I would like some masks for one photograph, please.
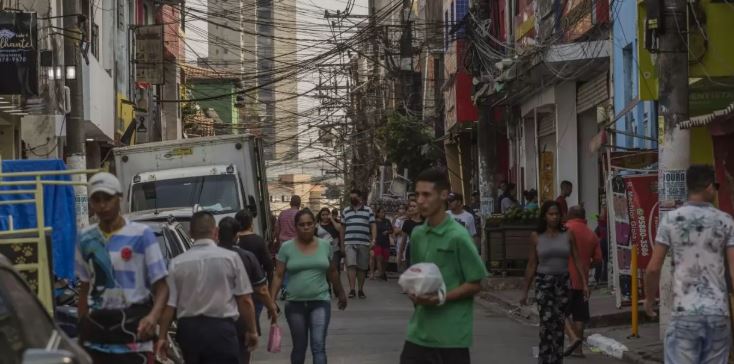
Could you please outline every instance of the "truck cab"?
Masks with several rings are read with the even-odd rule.
[[[239,210],[248,209],[253,216],[255,232],[268,239],[270,232],[270,217],[264,163],[262,157],[260,140],[252,135],[234,135],[196,138],[142,144],[114,149],[116,174],[123,186],[124,196],[122,209],[124,213],[148,214],[152,220],[172,216],[188,228],[188,222],[195,211],[210,211],[218,221],[227,216],[234,216]]]

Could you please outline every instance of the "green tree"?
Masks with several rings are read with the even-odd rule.
[[[436,160],[440,157],[440,150],[436,147],[431,126],[415,118],[398,113],[393,113],[387,117],[387,123],[378,129],[377,135],[380,147],[388,162],[397,164],[400,169],[407,168],[411,179],[416,177],[421,171],[434,165]]]

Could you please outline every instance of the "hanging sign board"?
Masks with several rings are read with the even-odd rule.
[[[0,79],[0,94],[18,94],[26,96],[37,96],[39,92],[38,78],[37,26],[37,13],[32,13],[8,11],[0,11],[0,75],[4,75]]]
[[[163,25],[149,25],[145,26],[139,26],[135,28],[135,69],[136,81],[155,85],[159,85],[164,84],[164,58]]]

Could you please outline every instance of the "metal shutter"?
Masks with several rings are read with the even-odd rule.
[[[555,117],[552,115],[546,115],[538,119],[538,137],[541,137],[554,134],[555,132]]]
[[[607,72],[605,72],[600,75],[583,84],[578,87],[577,96],[577,113],[582,113],[592,108],[605,101],[609,98],[609,92],[607,80]]]

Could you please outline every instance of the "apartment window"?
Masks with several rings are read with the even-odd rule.
[[[92,23],[91,32],[91,51],[95,58],[99,59],[99,27],[96,23]]]
[[[624,86],[624,96],[625,104],[629,103],[633,99],[634,81],[635,76],[633,64],[633,43],[623,48],[622,57],[623,55],[623,64]]]

